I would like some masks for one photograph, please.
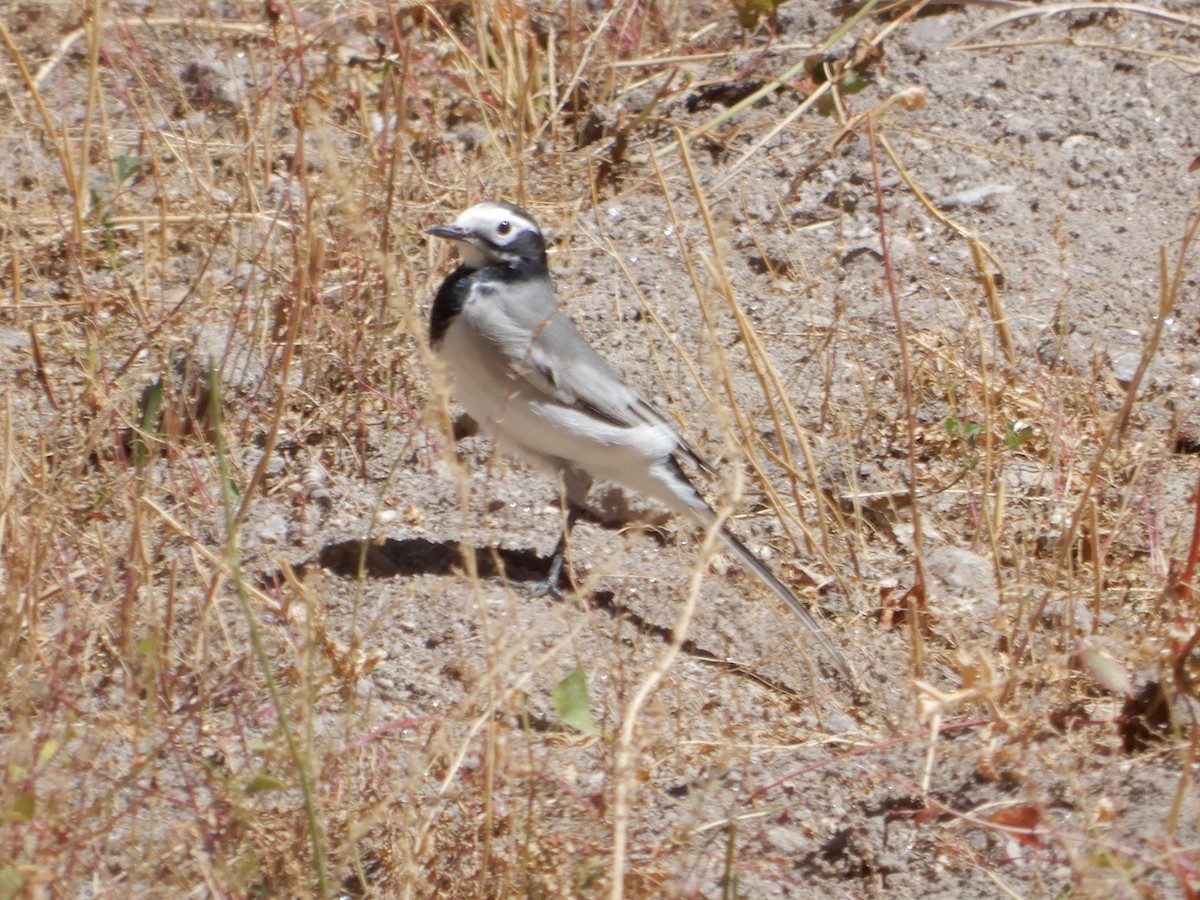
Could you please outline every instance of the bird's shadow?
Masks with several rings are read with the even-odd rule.
[[[448,576],[462,574],[466,568],[463,554],[473,551],[454,541],[431,541],[421,537],[380,541],[348,540],[324,545],[315,561],[323,568],[340,577],[388,578],[421,575]],[[476,570],[480,579],[501,579],[509,582],[543,585],[549,575],[551,559],[528,549],[517,550],[491,547],[473,547]],[[612,591],[595,589],[586,598],[587,605],[630,624],[640,633],[670,643],[671,629],[649,621],[617,600]],[[710,660],[718,657],[696,647],[689,640],[683,648],[687,652]],[[562,589],[571,589],[568,575],[564,571]]]
[[[318,564],[340,577],[386,578],[419,575],[447,576],[462,573],[465,569],[463,553],[472,551],[456,541],[432,541],[422,538],[386,539],[381,542],[350,540],[324,545],[317,557]],[[549,575],[551,559],[528,549],[473,548],[476,570],[480,578],[500,578],[512,583],[543,584]],[[594,590],[587,596],[586,605],[625,623],[640,634],[668,644],[672,639],[672,629],[649,620],[623,603],[610,590]],[[797,694],[795,689],[721,657],[689,639],[680,647],[687,655],[725,669],[738,676],[747,678],[773,690],[789,695]]]
[[[422,538],[386,539],[380,542],[357,540],[350,540],[324,545],[316,559],[320,566],[342,577],[359,577],[384,578],[421,575],[448,575],[467,570],[464,554],[472,551],[456,541],[433,541]],[[475,568],[481,578],[502,577],[512,582],[529,582],[544,581],[549,575],[550,559],[541,557],[531,549],[473,548]]]

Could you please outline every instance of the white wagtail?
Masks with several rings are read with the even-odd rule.
[[[454,383],[454,394],[472,418],[495,438],[499,448],[562,476],[569,508],[565,528],[552,559],[548,585],[556,589],[561,574],[568,533],[584,508],[592,480],[610,481],[644,495],[708,528],[718,517],[680,467],[681,458],[708,474],[714,472],[697,451],[586,342],[559,306],[548,269],[543,234],[530,214],[510,203],[484,202],[467,209],[451,225],[428,228],[426,233],[455,242],[463,262],[442,283],[432,307],[430,333],[432,347],[448,364]],[[722,523],[718,532],[728,546],[817,636],[843,675],[851,678],[845,659],[793,593]]]

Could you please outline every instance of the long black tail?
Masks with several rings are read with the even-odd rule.
[[[722,525],[720,529],[720,536],[744,565],[752,571],[786,605],[801,618],[804,623],[820,641],[829,657],[836,665],[841,675],[848,681],[854,681],[846,659],[832,641],[820,627],[807,608],[775,574],[744,545],[726,526]]]
[[[684,472],[675,457],[667,457],[647,472],[647,477],[633,487],[644,493],[657,498],[670,508],[687,515],[706,528],[716,521],[717,515]],[[777,576],[742,543],[726,526],[721,525],[719,535],[743,564],[748,568],[786,605],[796,613],[822,644],[826,652],[846,681],[854,686],[854,676],[844,656],[820,627],[806,607]]]

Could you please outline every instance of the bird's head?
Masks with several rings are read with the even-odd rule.
[[[490,200],[471,207],[459,215],[451,225],[431,227],[425,230],[427,234],[454,241],[465,266],[473,270],[493,265],[513,265],[525,260],[545,262],[545,245],[543,235],[531,215],[515,205]]]

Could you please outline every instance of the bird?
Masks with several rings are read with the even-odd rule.
[[[552,557],[546,586],[556,593],[571,528],[585,511],[588,491],[595,481],[608,481],[646,497],[708,529],[720,520],[683,468],[684,463],[711,477],[715,468],[585,340],[560,304],[549,272],[545,238],[533,216],[516,204],[488,200],[469,207],[450,224],[426,228],[426,234],[453,242],[462,261],[440,285],[431,307],[429,329],[431,347],[449,371],[452,395],[493,440],[496,449],[560,476],[568,508],[562,535]],[[843,678],[852,679],[847,660],[794,593],[721,521],[716,532],[736,557],[797,616],[816,637]]]

